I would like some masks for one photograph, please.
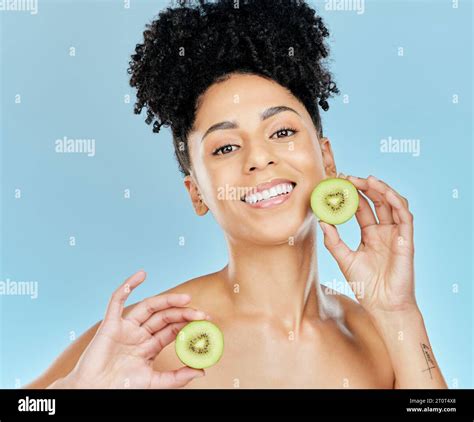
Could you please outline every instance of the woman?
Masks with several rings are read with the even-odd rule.
[[[436,361],[414,296],[413,241],[413,219],[406,200],[385,183],[372,176],[365,178],[347,176],[360,192],[360,203],[356,216],[361,232],[361,243],[355,252],[349,249],[334,226],[320,222],[325,245],[356,292],[358,302],[319,285],[316,249],[316,219],[309,206],[311,190],[324,178],[338,176],[329,138],[324,137],[318,106],[327,111],[327,99],[338,91],[323,61],[329,54],[324,40],[329,34],[323,22],[304,1],[290,0],[222,0],[215,3],[182,2],[179,7],[166,9],[145,30],[143,43],[138,45],[130,63],[131,83],[137,90],[136,114],[147,108],[147,121],[157,133],[164,124],[172,129],[176,156],[195,212],[200,216],[210,211],[224,231],[230,262],[220,270],[188,281],[170,290],[124,309],[124,304],[132,290],[146,279],[141,270],[125,281],[112,296],[105,317],[68,348],[45,373],[28,387],[42,388],[447,388]],[[204,371],[180,366],[171,344],[180,328],[188,321],[208,318],[215,322],[225,334],[225,353],[217,365]],[[259,191],[262,195],[250,199],[251,192]]]

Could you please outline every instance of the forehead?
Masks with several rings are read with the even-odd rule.
[[[290,91],[276,82],[257,75],[250,75],[232,74],[229,78],[221,82],[218,82],[209,87],[206,92],[202,95],[198,103],[194,129],[200,132],[213,124],[222,120],[234,119],[241,120],[258,119],[258,113],[269,106],[275,106],[286,105],[299,110],[303,113],[304,107]]]

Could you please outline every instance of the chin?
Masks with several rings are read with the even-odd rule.
[[[291,218],[273,219],[269,219],[261,224],[252,224],[249,228],[246,238],[253,243],[263,245],[273,245],[288,244],[291,238],[295,238],[300,231],[305,222],[295,218],[294,214]]]

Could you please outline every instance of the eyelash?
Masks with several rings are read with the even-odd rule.
[[[294,132],[293,135],[285,136],[287,137],[292,136],[298,132],[295,128],[289,127],[282,127],[273,133],[272,136],[279,132],[285,131],[289,131]],[[226,155],[224,154],[219,154],[219,151],[221,151],[225,148],[231,146],[235,146],[237,145],[227,144],[223,146],[216,149],[212,152],[212,155]]]

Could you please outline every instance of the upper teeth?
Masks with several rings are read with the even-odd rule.
[[[293,185],[290,183],[282,183],[268,189],[252,194],[247,195],[245,198],[245,202],[251,204],[274,197],[279,195],[288,193],[293,190]]]

